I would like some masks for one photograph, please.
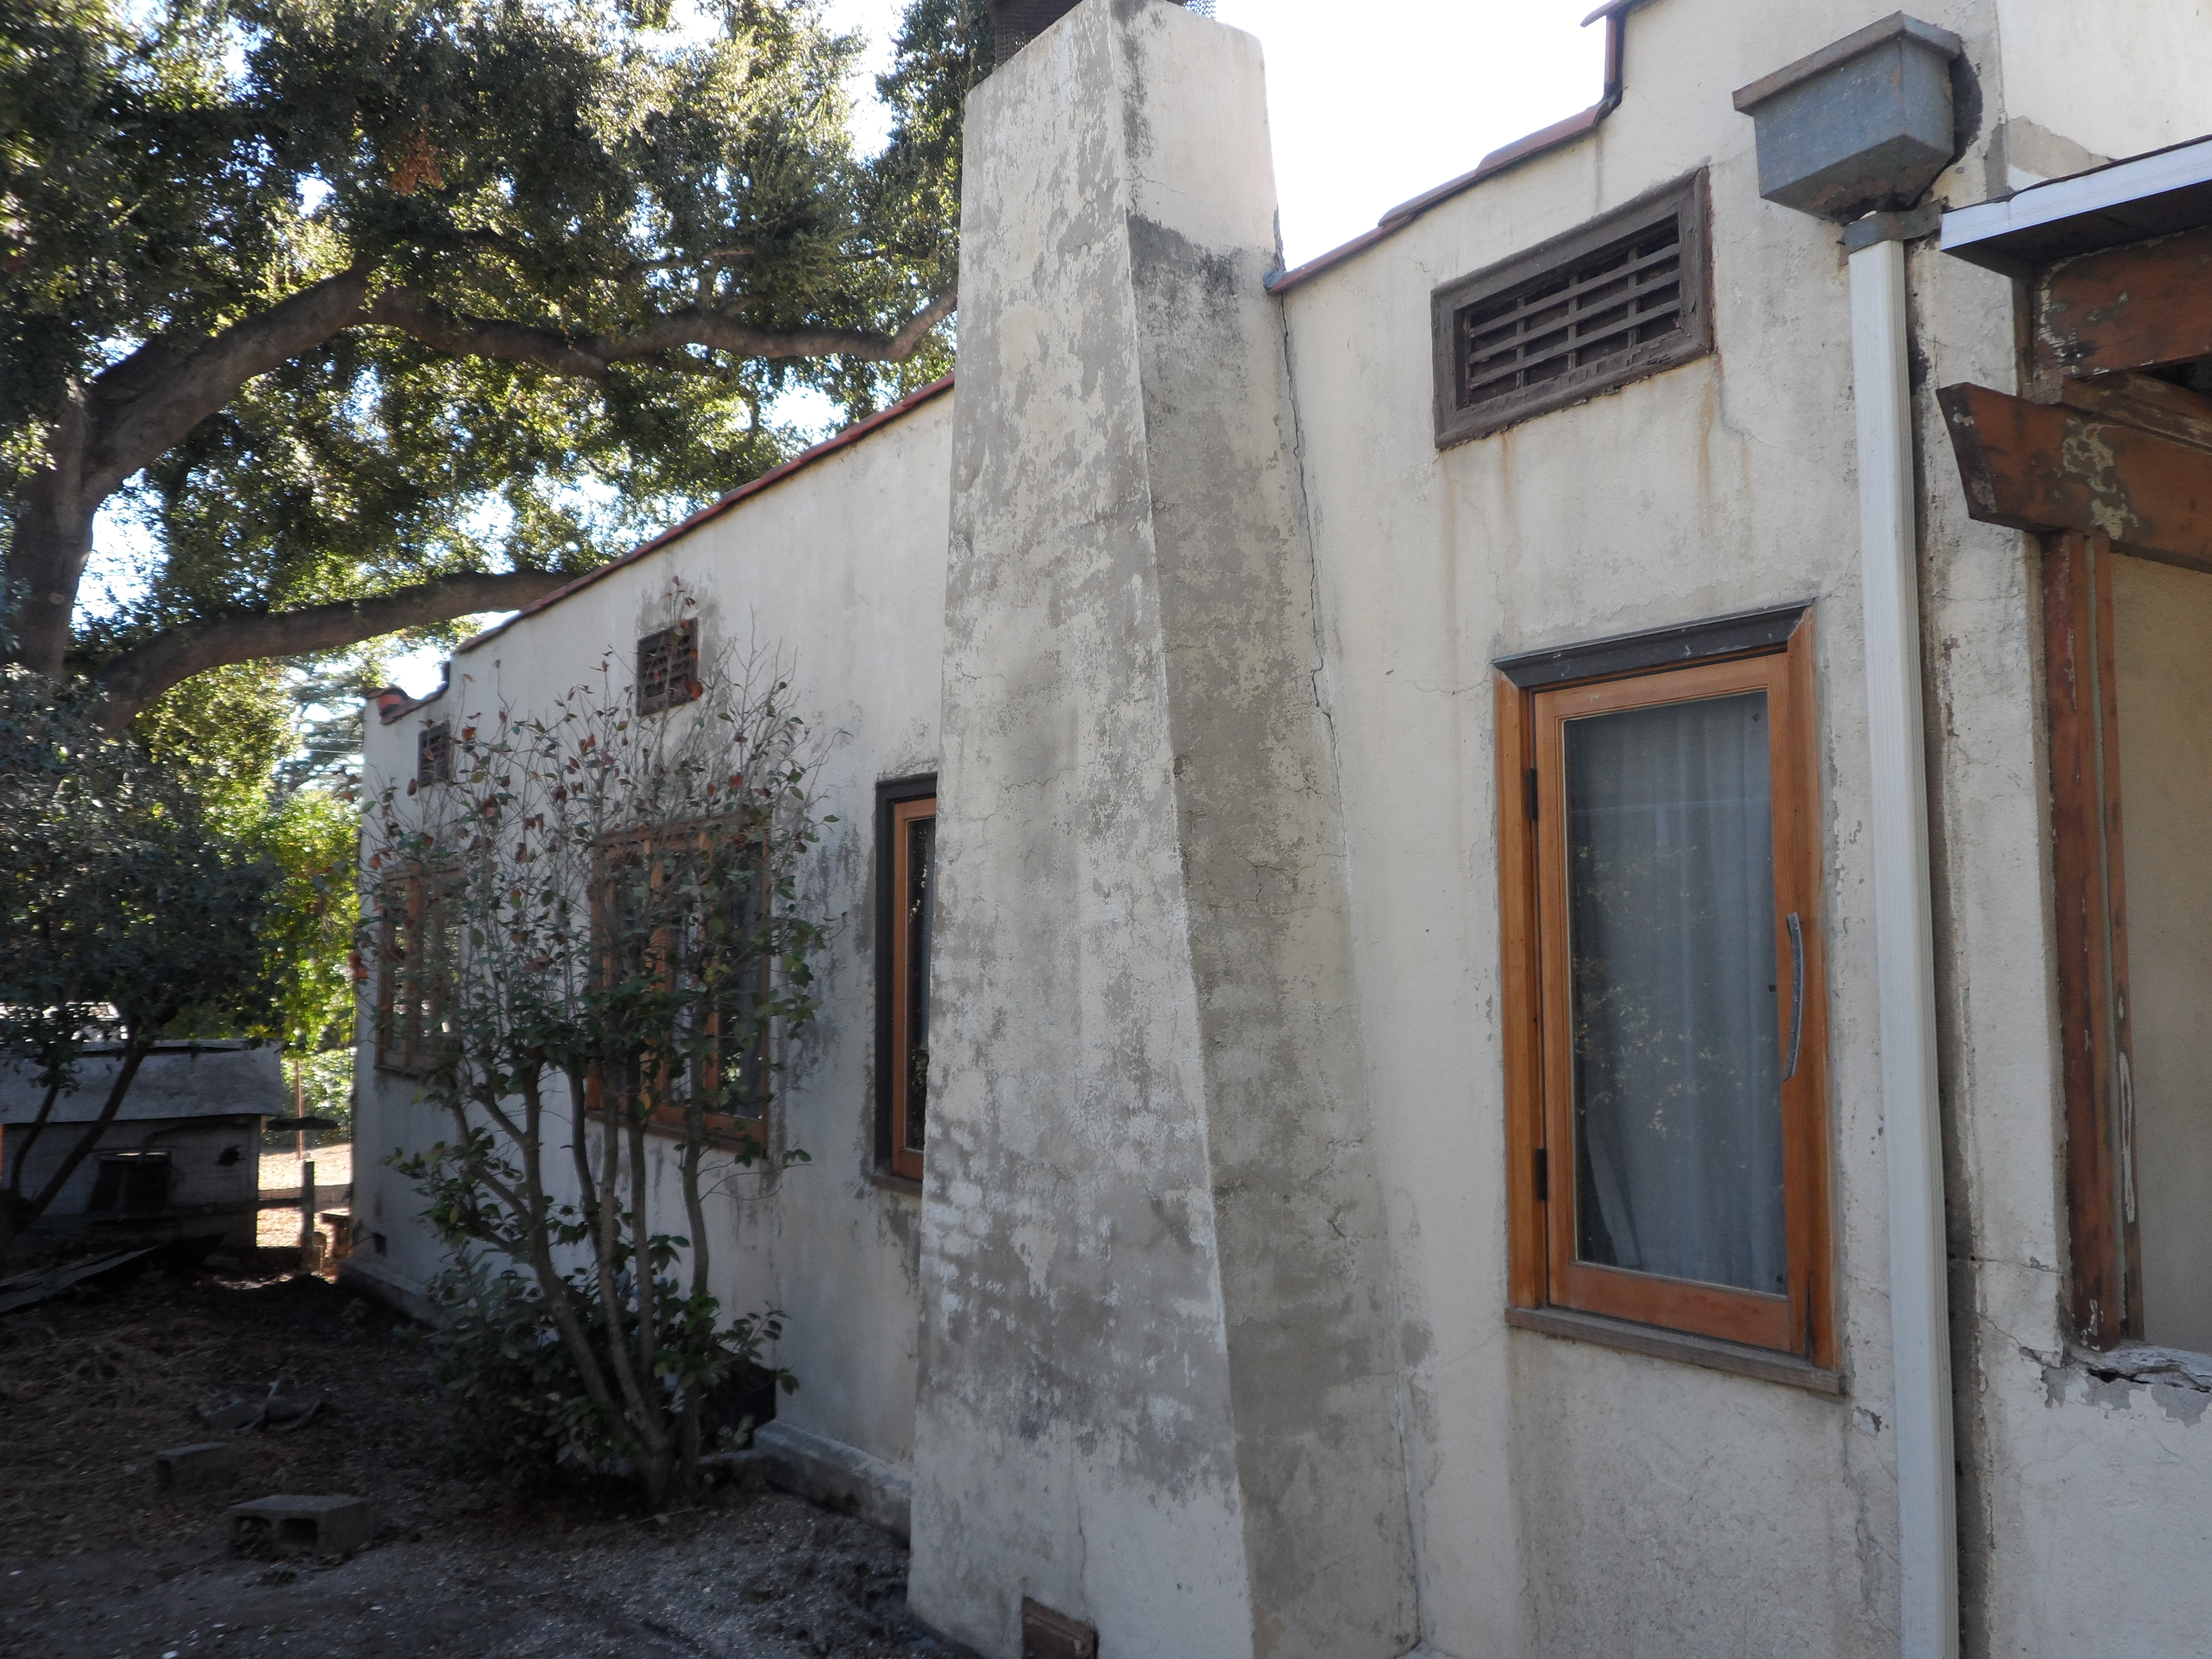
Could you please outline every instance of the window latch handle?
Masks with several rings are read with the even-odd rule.
[[[1790,913],[1785,920],[1791,947],[1791,1010],[1786,1061],[1782,1075],[1784,1082],[1793,1079],[1798,1067],[1802,1044],[1805,985],[1805,952],[1802,925],[1798,913]]]

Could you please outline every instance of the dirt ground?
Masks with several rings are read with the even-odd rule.
[[[607,1495],[568,1494],[522,1503],[498,1484],[458,1471],[419,1346],[386,1311],[309,1275],[256,1280],[149,1272],[0,1317],[0,1654],[27,1659],[175,1659],[224,1653],[295,1653],[379,1659],[438,1656],[766,1659],[957,1655],[907,1619],[904,1549],[877,1529],[780,1494],[725,1490],[657,1521]],[[248,1560],[229,1553],[226,1505],[278,1493],[362,1495],[374,1504],[375,1540],[349,1560]],[[235,1392],[259,1399],[280,1374],[322,1408],[301,1429],[210,1435],[192,1408],[209,1396]],[[154,1453],[217,1437],[233,1444],[236,1474],[207,1489],[176,1494],[156,1490]]]

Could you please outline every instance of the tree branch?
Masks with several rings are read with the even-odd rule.
[[[106,696],[103,716],[111,729],[118,729],[161,693],[196,672],[235,662],[334,649],[410,627],[444,622],[477,612],[517,609],[544,598],[574,580],[574,576],[535,571],[459,574],[356,601],[342,601],[285,611],[240,614],[191,623],[166,631],[115,658],[98,676]]]
[[[653,318],[629,333],[571,332],[457,313],[412,289],[396,289],[378,295],[367,306],[361,321],[397,328],[425,344],[444,352],[529,362],[564,375],[598,379],[613,364],[700,345],[751,358],[776,359],[842,356],[873,362],[903,362],[957,306],[957,290],[941,294],[892,335],[828,327],[769,331],[744,324],[725,310],[694,306]]]
[[[770,331],[751,327],[720,308],[695,306],[654,317],[627,333],[576,332],[456,313],[415,289],[395,288],[372,294],[369,269],[360,264],[301,290],[261,313],[182,349],[162,340],[151,341],[95,379],[92,390],[100,416],[83,484],[95,500],[103,499],[230,402],[246,381],[315,348],[343,329],[363,325],[391,326],[440,352],[527,362],[565,376],[600,380],[611,364],[699,346],[764,360],[841,356],[876,362],[903,362],[954,308],[957,295],[948,290],[891,335],[830,327]]]
[[[562,375],[594,379],[604,377],[607,359],[585,343],[597,337],[576,336],[547,328],[453,313],[430,297],[408,289],[391,289],[374,296],[364,308],[357,322],[395,328],[434,349],[455,356],[474,356],[531,363]]]
[[[103,408],[86,482],[100,499],[185,438],[195,426],[228,404],[246,381],[312,349],[346,326],[359,322],[370,278],[365,267],[358,266],[306,288],[268,309],[181,351],[161,339],[151,341],[94,380],[94,398]]]

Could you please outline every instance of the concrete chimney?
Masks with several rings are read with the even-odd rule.
[[[978,89],[969,102],[939,812],[931,1143],[924,1200],[911,1599],[917,1615],[996,1659],[1020,1654],[1024,1598],[1109,1653],[1212,1659],[1397,1659],[1417,1642],[1409,1502],[1399,1434],[1390,1268],[1355,1015],[1337,765],[1318,699],[1314,559],[1306,533],[1279,312],[1262,282],[1279,262],[1261,53],[1255,40],[1159,0],[1085,0]]]

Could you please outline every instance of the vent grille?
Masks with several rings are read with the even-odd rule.
[[[1613,368],[1643,345],[1680,332],[1682,325],[1680,219],[1671,216],[1664,223],[1526,285],[1523,290],[1467,307],[1460,314],[1463,370],[1461,405],[1472,410],[1565,377]]]
[[[699,695],[697,622],[694,618],[641,638],[637,646],[636,702],[640,714],[650,714],[692,701]]]
[[[417,784],[422,787],[451,781],[453,775],[453,742],[449,721],[440,721],[423,726],[418,735]]]
[[[1707,353],[1711,343],[1705,175],[1700,172],[1528,252],[1438,288],[1431,296],[1435,337],[1437,442],[1442,447],[1588,398]]]

